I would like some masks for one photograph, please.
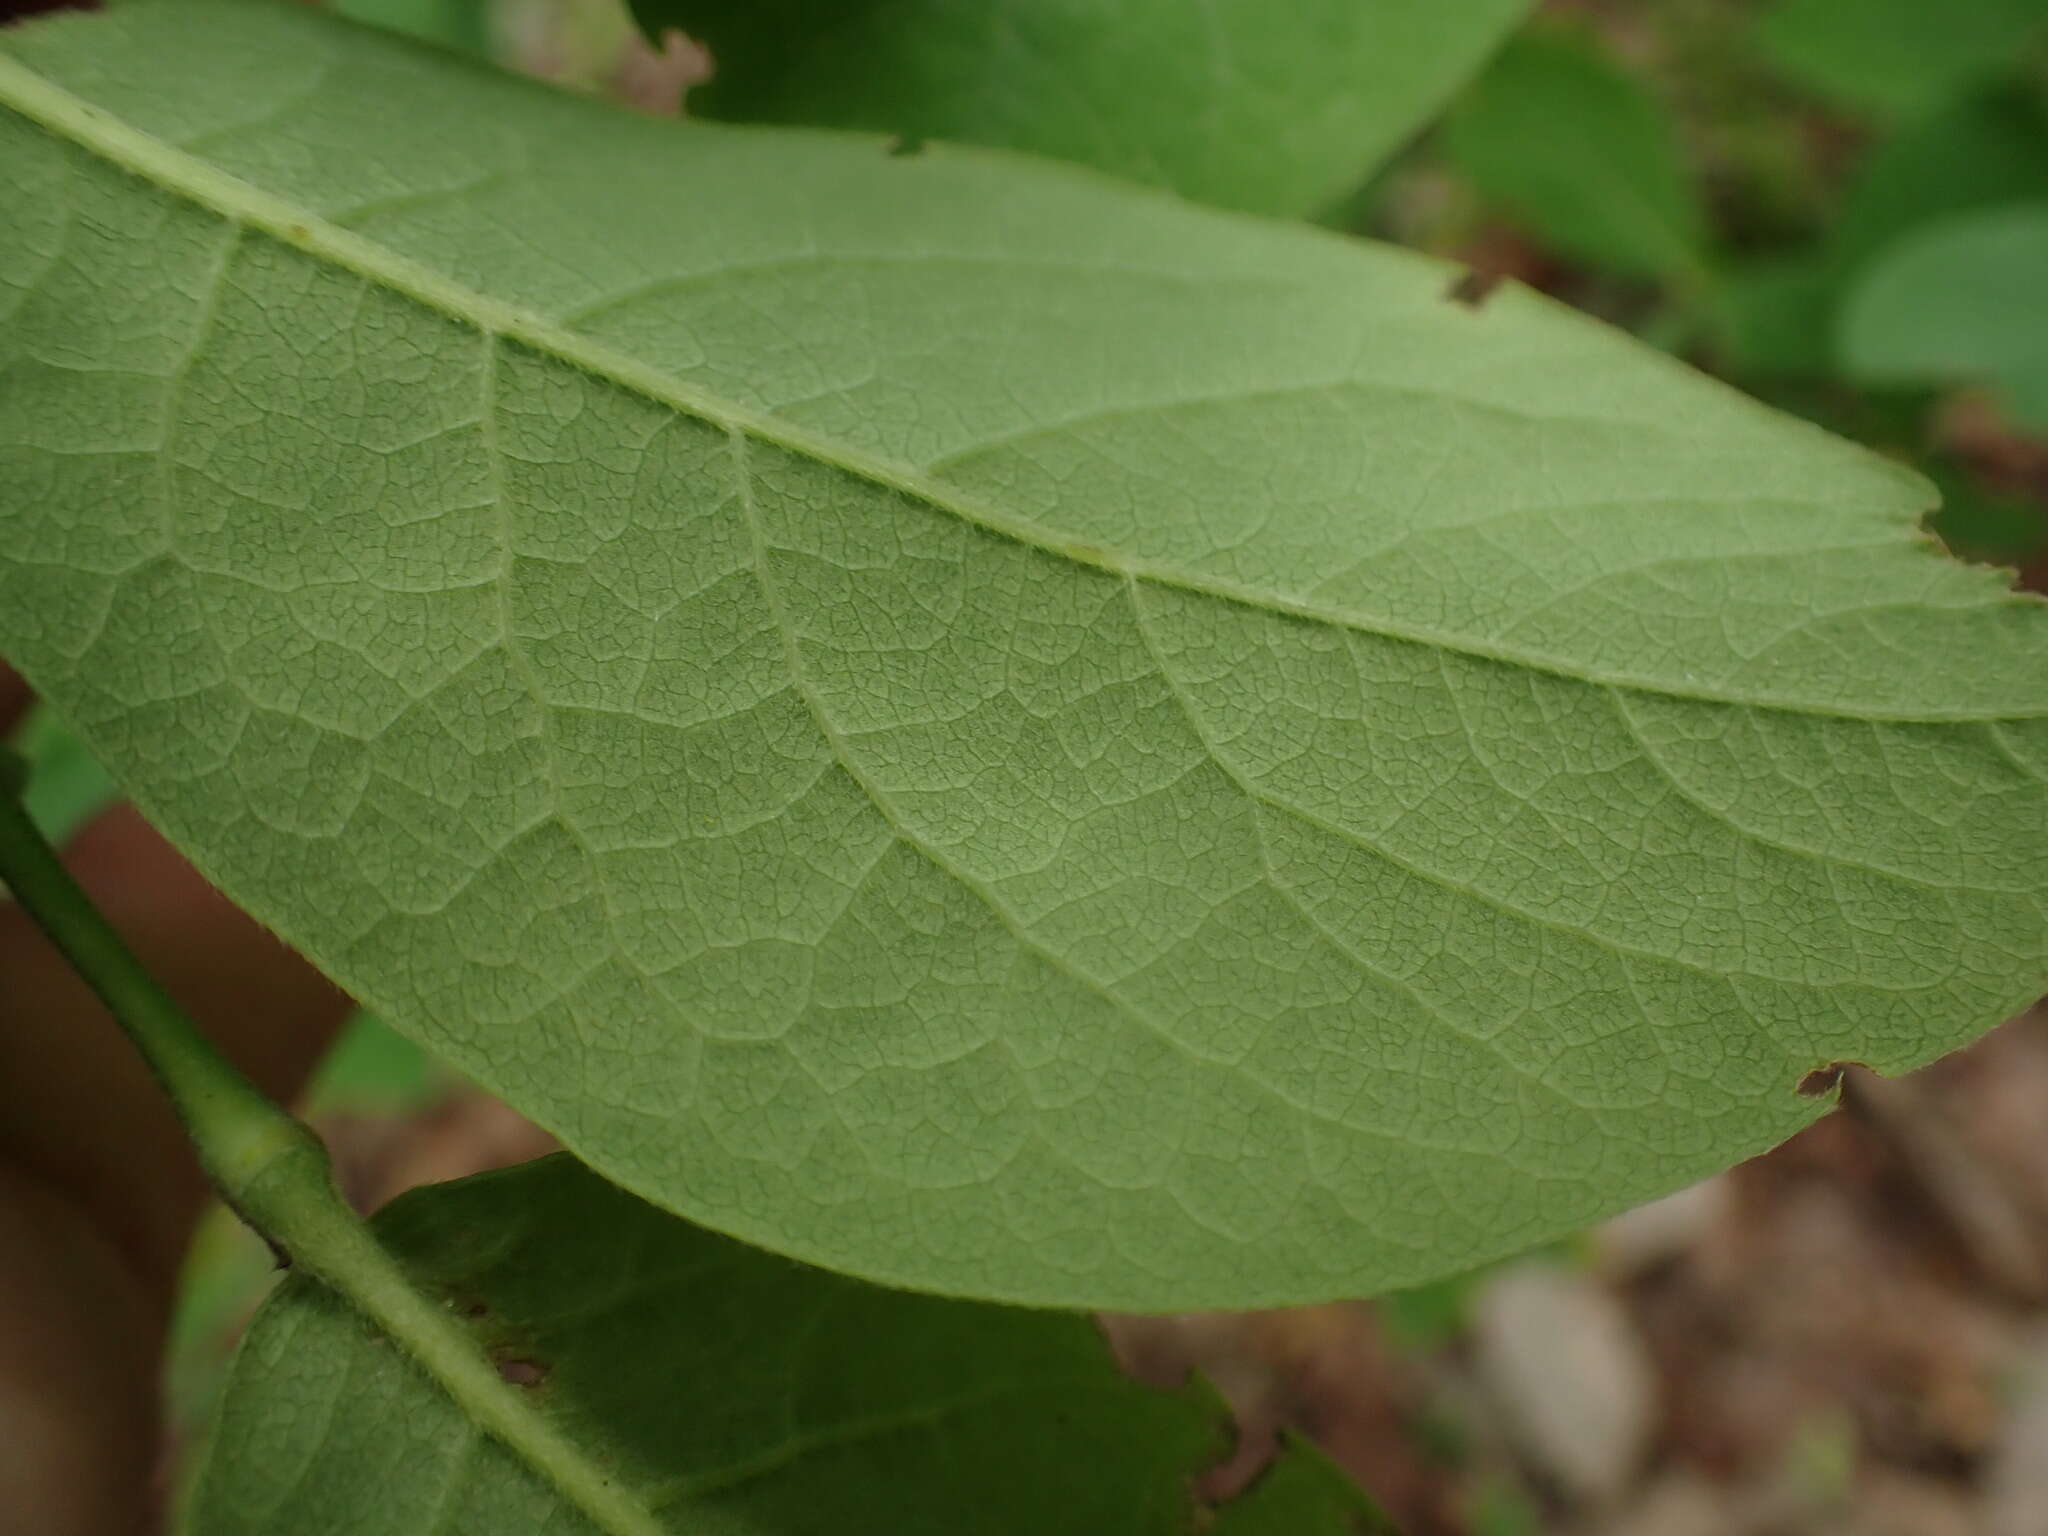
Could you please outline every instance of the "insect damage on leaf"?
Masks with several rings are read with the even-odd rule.
[[[1483,308],[1489,298],[1507,280],[1504,272],[1469,267],[1451,283],[1445,293],[1446,299],[1453,303],[1475,311]]]
[[[1839,1061],[1817,1067],[1801,1076],[1795,1090],[1801,1097],[1816,1098],[1824,1096],[1841,1087],[1847,1074],[1853,1071],[1870,1071],[1864,1063],[1850,1061]]]
[[[543,1363],[533,1359],[517,1356],[498,1357],[494,1362],[500,1378],[512,1385],[523,1387],[537,1387],[546,1381],[550,1369]]]

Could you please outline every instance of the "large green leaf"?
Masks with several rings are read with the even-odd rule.
[[[1311,213],[1349,189],[1440,106],[1528,6],[1528,0],[1304,0],[976,0],[635,0],[635,12],[650,30],[674,25],[710,44],[718,67],[712,83],[691,91],[690,111],[736,121],[837,126],[1032,150],[1161,185],[1225,206],[1278,214]]]
[[[1977,210],[1934,221],[1886,248],[1868,264],[1843,305],[1840,342],[1843,365],[1849,376],[1876,383],[1936,383],[1984,379],[1996,382],[2018,420],[2048,430],[2048,306],[2042,291],[2048,276],[2048,200]]]
[[[255,1319],[241,1347],[191,1508],[193,1536],[468,1536],[677,1533],[681,1536],[956,1536],[1176,1536],[1363,1536],[1385,1529],[1359,1491],[1309,1448],[1291,1448],[1245,1496],[1199,1512],[1189,1482],[1228,1447],[1225,1414],[1204,1388],[1158,1393],[1118,1374],[1102,1336],[1087,1319],[889,1292],[773,1257],[667,1217],[560,1157],[409,1195],[379,1214],[377,1231],[421,1287],[466,1320],[528,1412],[550,1418],[571,1444],[550,1462],[522,1462],[346,1304],[311,1280],[286,1280]]]
[[[1555,29],[1518,37],[1493,61],[1446,124],[1443,140],[1448,155],[1474,185],[1566,251],[1630,272],[1692,280],[1701,277],[1706,219],[1671,111],[1637,79],[1607,58],[1590,36]]]
[[[871,138],[644,121],[286,7],[185,5],[47,22],[9,35],[0,81],[0,355],[0,642],[201,867],[386,1017],[522,1108],[619,1183],[717,1228],[869,1277],[981,1296],[1141,1309],[1306,1300],[1418,1281],[1536,1241],[1761,1149],[1818,1113],[1793,1087],[1815,1065],[1853,1056],[1894,1072],[1955,1046],[2029,999],[2048,971],[2048,613],[1922,538],[1923,482],[1520,289],[1455,304],[1439,263],[980,151],[893,157]]]

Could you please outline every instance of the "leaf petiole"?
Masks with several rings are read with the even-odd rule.
[[[274,1222],[292,1223],[289,1209],[276,1211],[281,1176],[289,1186],[311,1178],[330,1184],[323,1149],[312,1132],[266,1097],[230,1064],[149,974],[70,875],[30,817],[20,794],[26,776],[12,752],[0,777],[0,880],[106,1005],[158,1079],[192,1138],[209,1179],[227,1202],[275,1246],[287,1235]],[[287,1206],[300,1197],[297,1190],[283,1196]]]
[[[477,1423],[533,1466],[610,1536],[657,1536],[660,1524],[504,1381],[476,1341],[444,1306],[418,1289],[338,1192],[325,1146],[311,1129],[264,1094],[228,1061],[143,966],[71,876],[24,808],[19,759],[0,747],[0,880],[102,1000],[159,1080],[193,1143],[203,1168],[221,1198],[289,1264],[337,1292],[410,1355]]]

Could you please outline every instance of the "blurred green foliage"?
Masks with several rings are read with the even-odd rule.
[[[45,836],[60,844],[115,797],[112,780],[79,740],[49,709],[39,707],[31,715],[14,744],[28,766],[29,777],[23,800],[31,816]]]
[[[1424,1353],[1447,1346],[1463,1331],[1475,1295],[1491,1276],[1506,1265],[1541,1258],[1562,1265],[1580,1265],[1587,1261],[1591,1249],[1580,1239],[1545,1244],[1514,1259],[1491,1264],[1421,1286],[1381,1294],[1373,1302],[1388,1340],[1409,1353]]]
[[[328,1053],[306,1097],[304,1112],[315,1115],[331,1113],[404,1113],[431,1101],[447,1086],[448,1074],[415,1043],[397,1033],[371,1014],[358,1014]]]
[[[1790,77],[1856,107],[1877,113],[1904,116],[1927,110],[2003,70],[2048,25],[2048,5],[2041,0],[1786,0],[1765,16],[1758,33],[1767,57]]]
[[[2048,200],[2001,205],[1942,218],[1917,228],[1885,248],[1856,281],[1844,305],[1840,336],[1842,363],[1847,376],[1877,384],[1939,383],[1981,377],[1996,383],[2018,426],[2048,430],[2048,301],[2041,290],[2048,275]]]
[[[356,21],[403,33],[458,51],[487,55],[490,50],[490,7],[479,0],[330,0],[331,9]]]
[[[2048,0],[1643,0],[1551,3],[1457,100],[1438,132],[1348,209],[1349,226],[1506,271],[1625,326],[1757,395],[1916,464],[1945,492],[1929,528],[1960,556],[2026,567],[2048,554],[2048,300],[2039,292],[2048,276]],[[1980,425],[1968,434],[1954,430],[1959,406]]]
[[[1442,143],[1448,159],[1481,194],[1496,201],[1561,251],[1625,272],[1665,277],[1680,285],[1701,281],[1707,232],[1705,209],[1687,163],[1676,123],[1651,90],[1624,68],[1588,32],[1545,28],[1529,30],[1508,43],[1446,121]]]
[[[1469,1519],[1472,1536],[1540,1536],[1547,1527],[1534,1503],[1526,1493],[1501,1480],[1490,1480],[1481,1483],[1473,1498]]]

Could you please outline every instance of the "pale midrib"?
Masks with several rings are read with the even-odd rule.
[[[836,439],[726,400],[532,311],[454,282],[427,266],[239,178],[116,117],[4,54],[0,54],[0,101],[54,135],[161,189],[466,325],[508,340],[728,432],[738,432],[910,498],[1005,539],[1087,568],[1252,609],[1478,658],[1582,682],[1674,698],[1868,723],[1970,723],[2032,717],[1999,709],[1880,711],[1821,702],[1746,696],[1730,690],[1586,668],[1477,639],[1314,603],[1160,562],[1133,558],[991,506],[912,467],[866,454]]]

